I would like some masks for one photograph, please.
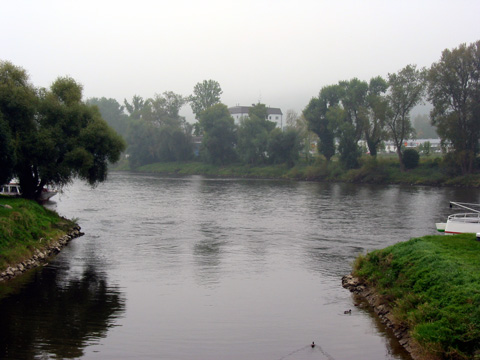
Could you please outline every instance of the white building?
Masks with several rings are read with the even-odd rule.
[[[238,124],[241,118],[245,118],[248,117],[249,110],[251,109],[251,106],[235,106],[228,109],[231,115],[234,119],[236,124]],[[271,121],[276,122],[278,127],[283,128],[283,114],[280,108],[273,108],[267,107],[267,119]]]
[[[407,148],[418,148],[421,144],[422,146],[425,142],[429,142],[431,146],[433,152],[439,152],[441,149],[441,144],[440,146],[441,140],[439,139],[417,139],[413,140],[409,139],[411,140],[405,140],[403,145]],[[396,152],[396,147],[393,142],[394,141],[388,141],[386,142],[385,143],[385,151],[388,152],[392,153]]]

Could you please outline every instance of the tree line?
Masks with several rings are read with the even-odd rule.
[[[247,164],[257,165],[271,163],[288,163],[292,166],[299,157],[300,139],[298,132],[292,128],[288,128],[283,131],[276,127],[276,123],[268,120],[267,107],[259,102],[250,108],[248,117],[240,119],[239,125],[235,123],[226,105],[221,103],[220,98],[222,91],[220,84],[213,80],[205,80],[194,85],[193,95],[185,96],[168,91],[146,99],[136,95],[130,100],[125,99],[122,106],[115,99],[95,98],[87,100],[89,104],[97,106],[105,119],[114,129],[126,139],[128,146],[128,160],[131,167],[135,168],[142,165],[157,162],[186,161],[194,158],[194,139],[202,138],[197,157],[203,162],[222,165],[234,162],[243,162]],[[183,116],[179,116],[180,108],[189,103],[198,122],[192,124],[188,123]]]
[[[19,180],[25,197],[35,198],[47,183],[64,186],[76,176],[93,185],[106,179],[108,163],[117,161],[125,148],[132,169],[147,163],[191,160],[194,156],[194,137],[202,139],[198,154],[200,161],[216,164],[239,162],[253,165],[286,163],[291,166],[297,162],[301,153],[309,160],[312,143],[316,142],[318,151],[329,163],[335,155],[346,169],[357,168],[362,154],[359,141],[364,140],[371,156],[375,157],[384,141],[391,140],[395,144],[401,168],[405,169],[404,141],[412,137],[414,133],[410,116],[412,108],[427,99],[433,106],[430,116],[431,124],[436,127],[444,148],[448,150],[443,160],[465,175],[474,172],[479,149],[480,129],[480,41],[443,51],[439,60],[428,69],[418,69],[416,65],[409,65],[384,79],[380,75],[367,82],[355,78],[322,87],[317,97],[313,97],[300,115],[290,110],[286,115],[287,128],[279,129],[274,122],[269,121],[265,104],[258,103],[251,107],[248,115],[236,125],[227,107],[219,101],[222,91],[219,83],[211,79],[195,84],[192,95],[185,96],[169,91],[144,99],[137,95],[120,105],[115,99],[97,98],[82,100],[83,87],[71,77],[58,77],[49,88],[37,88],[31,83],[25,70],[6,61],[0,61],[0,184],[16,176]],[[189,103],[198,122],[190,124],[179,113],[181,108]]]
[[[429,122],[435,127],[447,154],[444,159],[460,173],[466,174],[474,172],[480,134],[479,105],[480,41],[469,45],[463,44],[451,50],[443,50],[440,60],[428,68],[420,69],[411,64],[385,78],[378,76],[367,82],[354,78],[321,88],[318,96],[313,97],[300,115],[292,111],[287,112],[286,129],[280,129],[267,119],[266,105],[258,103],[250,109],[249,115],[235,124],[226,107],[220,100],[222,92],[219,82],[206,80],[195,85],[192,95],[186,97],[169,91],[145,100],[137,95],[122,105],[112,99],[90,99],[89,103],[96,104],[109,123],[127,140],[130,165],[134,168],[152,162],[189,160],[194,157],[192,143],[194,135],[202,135],[202,140],[199,155],[201,161],[217,164],[240,162],[255,165],[271,163],[287,163],[292,166],[299,158],[300,153],[308,159],[310,155],[310,144],[316,143],[318,152],[329,162],[335,155],[346,169],[357,168],[363,152],[359,142],[363,140],[371,156],[375,157],[385,141],[392,141],[395,145],[401,169],[405,170],[405,140],[416,137],[411,117],[412,109],[426,100],[433,105]],[[192,125],[179,115],[180,108],[189,103],[198,121]],[[422,132],[427,131],[424,123]]]
[[[303,112],[310,129],[318,135],[318,151],[329,161],[337,152],[340,159],[347,169],[358,167],[358,160],[360,155],[359,140],[363,139],[367,143],[369,154],[375,157],[383,141],[390,140],[394,143],[402,170],[405,170],[404,149],[404,141],[414,136],[410,115],[412,108],[426,100],[434,106],[430,114],[431,124],[435,126],[444,148],[447,152],[445,160],[464,174],[472,173],[479,149],[480,127],[480,40],[469,45],[463,44],[451,50],[447,49],[443,51],[440,60],[427,69],[419,69],[414,65],[408,65],[396,73],[388,74],[387,80],[379,76],[373,78],[368,82],[354,79],[323,87],[317,97],[313,97]]]

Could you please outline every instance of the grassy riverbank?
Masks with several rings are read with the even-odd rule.
[[[417,168],[402,172],[399,167],[398,160],[391,156],[373,158],[366,156],[361,159],[361,168],[352,170],[344,170],[337,161],[331,161],[328,165],[325,161],[319,160],[311,164],[301,162],[291,168],[283,164],[278,165],[253,166],[241,164],[235,164],[224,166],[217,166],[200,162],[185,162],[155,163],[139,167],[134,171],[186,175],[200,175],[226,177],[264,178],[274,178],[298,180],[384,184],[397,184],[472,187],[480,187],[480,175],[458,176],[453,176],[447,167],[443,166],[440,158],[423,158]],[[115,166],[114,170],[129,170],[128,163]]]
[[[354,265],[353,275],[360,278],[373,288],[392,309],[395,319],[408,327],[411,335],[428,353],[447,359],[480,359],[480,244],[472,233],[452,236],[429,236],[418,238],[359,256]]]
[[[72,221],[62,218],[56,213],[47,209],[33,201],[17,198],[4,197],[0,196],[0,205],[8,205],[6,206],[0,206],[0,272],[9,266],[23,261],[31,257],[36,249],[42,249],[65,234],[75,225]]]

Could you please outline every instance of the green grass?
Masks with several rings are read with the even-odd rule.
[[[0,272],[11,265],[21,262],[31,257],[37,248],[41,249],[64,234],[73,227],[74,223],[64,219],[54,212],[47,209],[35,202],[25,199],[0,196],[0,204],[5,205],[10,205],[12,209],[5,208],[0,206]]]
[[[396,319],[406,324],[414,337],[425,350],[447,359],[471,359],[480,354],[480,244],[472,233],[452,236],[429,236],[418,238],[383,249],[359,256],[354,265],[354,275],[363,279],[377,290],[393,309]]]

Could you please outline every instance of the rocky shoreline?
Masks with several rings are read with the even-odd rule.
[[[42,250],[36,249],[32,257],[29,259],[9,267],[4,271],[0,273],[0,282],[6,281],[22,274],[28,270],[45,264],[51,256],[58,254],[64,246],[65,247],[72,239],[85,235],[80,230],[82,229],[76,224],[67,234],[59,238],[59,239],[43,249]]]
[[[430,355],[425,354],[416,342],[409,334],[409,330],[405,325],[400,322],[396,321],[391,308],[384,299],[360,279],[351,275],[345,275],[342,279],[342,286],[366,301],[372,308],[383,324],[392,330],[399,342],[412,357],[414,360],[427,359],[434,360],[437,358]]]

